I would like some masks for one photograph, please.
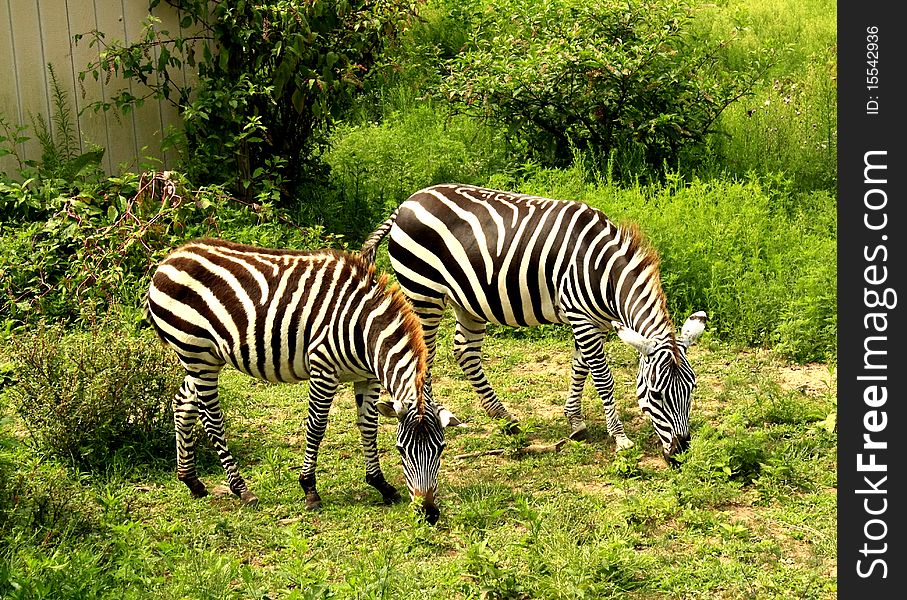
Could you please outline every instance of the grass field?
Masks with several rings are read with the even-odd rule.
[[[142,237],[151,221],[123,231],[122,203],[136,195],[142,176],[125,172],[103,182],[31,177],[31,170],[0,175],[0,300],[0,496],[0,599],[21,599],[533,599],[833,599],[837,591],[836,288],[836,4],[827,0],[727,0],[698,4],[695,34],[704,42],[733,39],[720,56],[732,68],[766,50],[766,81],[720,115],[703,163],[692,170],[639,178],[653,186],[611,181],[610,167],[578,155],[571,168],[548,168],[531,160],[510,126],[455,112],[436,92],[449,58],[466,47],[470,8],[495,10],[493,1],[427,0],[420,23],[403,36],[387,60],[393,74],[371,81],[372,90],[338,123],[325,154],[331,188],[298,199],[298,224],[324,226],[329,237],[296,228],[266,200],[262,212],[217,203],[189,214],[169,212],[158,243]],[[223,491],[196,501],[176,478],[172,430],[158,392],[181,378],[153,359],[160,346],[135,328],[137,301],[147,288],[146,242],[159,251],[211,226],[223,237],[251,243],[300,247],[344,240],[353,247],[404,198],[425,185],[457,181],[590,203],[618,221],[636,220],[661,255],[662,280],[676,318],[707,309],[711,323],[688,355],[699,380],[693,399],[691,446],[678,469],[665,466],[653,429],[634,399],[637,354],[610,335],[606,347],[615,376],[618,409],[636,448],[617,454],[590,381],[583,397],[589,440],[564,443],[556,453],[522,454],[526,444],[555,445],[570,432],[562,411],[568,388],[572,342],[563,328],[491,329],[484,348],[486,371],[506,406],[521,419],[524,434],[508,437],[485,413],[451,355],[452,319],[447,318],[434,371],[434,393],[467,424],[449,431],[440,477],[440,521],[434,527],[417,520],[407,502],[388,507],[365,481],[352,390],[347,386],[336,400],[319,458],[318,479],[324,508],[307,513],[297,477],[304,455],[307,386],[271,386],[227,370],[220,386],[230,448],[260,505],[251,509]],[[26,371],[12,360],[13,339],[29,337],[58,317],[68,323],[60,338],[41,337],[49,361],[31,404],[16,403],[16,389]],[[381,421],[379,441],[385,474],[401,491],[406,487],[394,442],[395,422]],[[123,395],[151,402],[149,440],[128,435],[134,412]],[[210,490],[223,483],[224,473],[210,445],[202,442],[198,467]],[[85,222],[62,228],[58,212],[77,194],[86,198]],[[211,203],[193,181],[178,175],[186,209]],[[101,337],[90,329],[104,310],[114,316]],[[99,357],[108,362],[100,376],[82,364]],[[111,431],[84,424],[92,419],[114,425]],[[192,154],[178,170],[199,169]],[[66,338],[78,352],[58,352]],[[97,404],[60,401],[87,396]],[[382,273],[391,270],[385,255],[378,260]]]
[[[607,343],[621,416],[636,448],[617,456],[606,432],[601,404],[588,383],[583,404],[591,435],[587,443],[567,442],[558,453],[522,456],[517,450],[525,443],[555,443],[570,431],[561,413],[568,383],[572,342],[561,330],[493,330],[484,349],[489,377],[510,409],[523,420],[524,436],[508,437],[483,412],[450,353],[450,327],[445,327],[435,370],[435,391],[467,425],[449,431],[441,475],[441,520],[434,528],[415,519],[407,503],[387,507],[365,482],[351,389],[345,389],[335,402],[319,462],[319,487],[325,506],[319,513],[305,513],[296,468],[303,460],[306,386],[260,384],[231,370],[223,377],[222,393],[231,449],[261,505],[250,510],[229,494],[194,501],[175,476],[174,465],[157,461],[151,467],[114,464],[105,476],[78,477],[52,461],[38,459],[20,443],[21,430],[12,414],[3,416],[0,466],[17,464],[18,477],[30,472],[29,480],[11,483],[31,488],[40,509],[33,534],[21,532],[0,555],[0,595],[19,598],[834,598],[836,589],[836,443],[833,418],[836,386],[833,369],[823,364],[791,365],[764,351],[734,349],[713,341],[707,332],[689,354],[699,379],[694,395],[692,444],[682,468],[669,470],[662,461],[650,423],[635,405],[633,386],[637,360],[633,351],[611,336]],[[394,424],[383,421],[378,439],[388,480],[403,489],[401,464],[393,445]],[[224,475],[209,446],[200,456],[201,475],[211,489]],[[502,448],[500,455],[459,456]]]

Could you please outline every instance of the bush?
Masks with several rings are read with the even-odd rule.
[[[17,383],[7,391],[33,442],[40,451],[62,459],[82,470],[103,470],[116,459],[146,464],[162,459],[173,459],[174,451],[171,400],[183,377],[183,372],[175,357],[149,329],[136,334],[100,324],[88,331],[65,334],[61,326],[40,325],[33,333],[14,336],[11,340],[11,358],[17,366]]]
[[[229,197],[216,187],[192,189],[184,176],[177,172],[126,174],[91,184],[79,182],[79,191],[70,196],[67,182],[34,180],[28,184],[0,186],[0,199],[40,207],[38,221],[0,220],[0,310],[9,328],[43,319],[80,323],[113,305],[137,307],[145,293],[152,270],[169,251],[191,238],[205,236],[226,237],[236,242],[301,249],[340,245],[338,237],[324,233],[321,227],[300,228],[280,210],[268,204],[243,203]]]
[[[375,2],[324,0],[274,0],[267,2],[234,2],[223,0],[165,0],[167,14],[179,13],[181,21],[179,31],[162,31],[160,18],[150,17],[138,41],[129,45],[106,41],[103,32],[91,32],[91,44],[100,46],[99,58],[79,76],[108,77],[112,72],[132,82],[109,98],[94,104],[95,108],[130,110],[149,96],[172,101],[184,119],[184,132],[178,143],[183,150],[184,169],[193,180],[203,184],[225,185],[241,199],[275,202],[286,207],[309,197],[306,192],[312,181],[321,181],[325,173],[320,158],[334,121],[346,111],[387,44],[391,44],[410,18],[415,4],[398,0]],[[190,81],[170,75],[186,66],[197,69],[198,78]],[[148,0],[149,10],[158,11],[162,0]],[[137,83],[145,87],[137,97],[133,92]]]
[[[661,171],[667,162],[673,168],[686,153],[702,147],[717,118],[728,105],[751,89],[765,71],[757,60],[733,70],[719,61],[724,40],[706,41],[693,39],[690,31],[695,12],[692,4],[684,1],[649,1],[635,4],[557,0],[540,4],[523,0],[507,0],[481,7],[467,49],[449,63],[450,73],[441,92],[466,111],[502,124],[526,141],[541,164],[565,167],[573,157],[573,149],[593,151],[602,162],[615,157],[617,177],[631,181],[641,173]]]

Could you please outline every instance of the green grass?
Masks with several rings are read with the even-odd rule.
[[[618,409],[637,448],[618,457],[607,435],[601,405],[588,384],[583,404],[591,434],[588,443],[569,442],[560,452],[523,457],[509,451],[499,456],[456,458],[459,454],[514,446],[485,415],[451,356],[450,323],[446,323],[435,368],[436,392],[468,426],[450,430],[441,475],[441,520],[434,528],[416,520],[406,502],[387,508],[365,483],[352,392],[345,388],[335,402],[319,461],[319,488],[325,504],[322,512],[305,513],[296,468],[303,460],[306,386],[263,385],[233,371],[225,373],[222,387],[228,439],[243,474],[262,502],[257,509],[244,508],[232,495],[195,500],[175,477],[173,464],[113,465],[107,472],[81,476],[37,455],[26,443],[8,404],[0,428],[1,513],[0,596],[15,598],[785,598],[834,598],[836,587],[836,439],[825,418],[836,409],[834,372],[822,365],[788,365],[766,351],[736,351],[706,335],[690,353],[700,381],[694,396],[693,444],[681,469],[668,469],[660,458],[654,433],[632,398],[636,358],[630,349],[612,338],[607,345],[616,380]],[[572,341],[560,333],[528,339],[494,332],[485,348],[488,375],[508,407],[521,417],[530,443],[553,443],[569,433],[561,412],[568,382]],[[402,468],[393,443],[394,424],[381,423],[378,443],[388,480],[403,488]],[[207,446],[200,459],[201,475],[210,488],[223,481],[223,472]]]

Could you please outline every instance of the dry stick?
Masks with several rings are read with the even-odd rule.
[[[567,441],[566,437],[552,444],[545,445],[543,444],[533,444],[516,450],[518,454],[539,454],[551,452],[558,452]],[[492,450],[477,451],[456,455],[452,457],[454,460],[461,459],[492,455],[501,455],[506,453],[509,449],[490,449]]]

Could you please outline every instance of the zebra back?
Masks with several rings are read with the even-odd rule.
[[[425,374],[426,351],[419,322],[397,287],[389,285],[387,275],[376,277],[374,267],[357,255],[333,250],[301,251],[260,248],[214,239],[201,239],[178,248],[165,258],[154,273],[144,307],[147,318],[161,338],[174,348],[187,369],[203,369],[211,365],[229,364],[248,375],[274,382],[293,382],[308,379],[316,372],[332,373],[341,379],[377,378],[392,395],[406,403],[415,404],[420,414],[424,411],[423,385]]]
[[[564,322],[566,310],[581,312],[605,328],[616,320],[649,337],[664,339],[673,345],[673,328],[659,276],[659,256],[634,223],[615,224],[601,211],[586,204],[462,185],[435,185],[414,193],[368,238],[362,249],[362,257],[373,260],[375,248],[389,232],[393,249],[390,257],[401,283],[416,294],[443,293],[478,317],[501,325],[522,326]],[[419,281],[407,281],[399,266],[420,276]],[[436,282],[445,289],[423,290],[425,281]],[[437,257],[434,264],[428,263],[431,256]]]

